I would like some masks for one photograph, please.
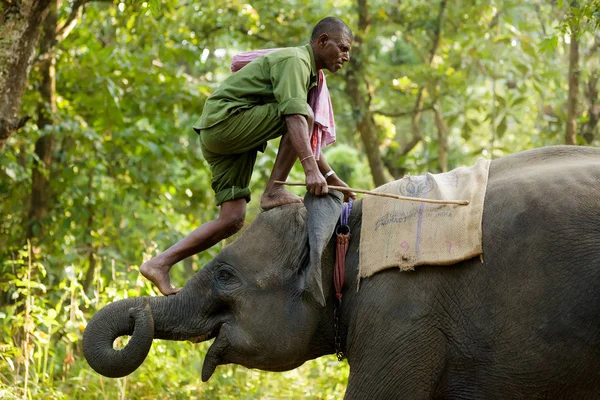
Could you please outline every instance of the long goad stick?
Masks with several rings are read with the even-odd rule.
[[[385,197],[402,200],[427,203],[442,204],[469,205],[469,201],[465,200],[440,200],[410,197],[401,196],[392,194],[358,189],[343,187],[342,186],[328,185],[329,189],[337,190],[343,192],[352,192],[376,196]],[[288,182],[280,181],[276,180],[275,183],[290,186],[305,186],[305,183],[295,182]]]

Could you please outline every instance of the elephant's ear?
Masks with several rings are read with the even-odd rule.
[[[309,254],[310,261],[307,272],[305,293],[317,304],[324,308],[326,301],[323,289],[322,269],[321,260],[325,249],[333,234],[338,220],[340,216],[343,200],[343,194],[336,191],[329,191],[329,194],[325,196],[313,196],[308,192],[304,198],[304,204],[308,212],[308,231],[310,255]]]

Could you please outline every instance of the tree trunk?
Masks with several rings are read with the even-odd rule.
[[[447,131],[447,127],[444,120],[441,112],[437,105],[434,109],[435,117],[435,121],[438,132],[438,156],[439,168],[441,172],[448,172],[448,152]]]
[[[429,58],[427,61],[427,66],[432,66],[435,55],[439,47],[441,41],[443,18],[447,2],[446,0],[442,0],[439,7],[437,20],[433,32],[433,40],[431,49],[429,53]],[[425,85],[420,85],[420,86],[414,108],[415,111],[411,121],[411,128],[414,140],[420,141],[423,138],[420,130],[420,120],[424,103],[423,90],[424,92]],[[433,110],[437,113],[435,106]]]
[[[357,0],[359,15],[359,25],[354,37],[354,43],[350,62],[348,68],[346,90],[357,119],[357,125],[367,156],[374,183],[378,187],[389,181],[379,150],[379,142],[378,133],[371,108],[371,99],[364,81],[365,73],[362,59],[366,57],[364,39],[370,27],[370,18],[368,7],[367,0]]]
[[[597,70],[591,73],[587,86],[586,94],[589,102],[588,115],[589,118],[582,128],[582,137],[586,140],[587,144],[591,144],[595,138],[595,131],[600,119],[600,105],[598,102],[598,93],[597,84],[600,76]]]
[[[50,193],[49,175],[51,171],[55,138],[51,132],[42,136],[36,141],[35,150],[37,158],[34,162],[32,174],[31,208],[30,207],[27,238],[42,238],[44,219],[48,213]],[[40,132],[44,132],[47,126],[52,127],[56,109],[55,92],[56,88],[55,75],[55,56],[52,50],[56,43],[57,17],[57,2],[53,0],[50,5],[48,14],[44,22],[43,33],[40,43],[40,52],[46,55],[40,65],[40,82],[39,87],[41,102],[38,106],[38,120],[37,124]]]
[[[571,145],[576,145],[577,127],[577,109],[579,82],[579,45],[577,37],[578,29],[574,27],[571,32],[570,43],[568,80],[569,80],[569,89],[567,107],[567,111],[566,144]]]
[[[30,70],[34,60],[34,54],[43,20],[48,12],[52,0],[30,0],[14,1],[0,0],[0,58],[0,110],[0,151],[2,151],[10,136],[26,123],[27,119],[19,117],[22,99],[24,94]]]
[[[393,155],[396,157],[403,156],[409,153],[423,138],[420,127],[420,121],[424,104],[424,93],[425,84],[421,84],[416,98],[411,119],[411,140],[398,152]],[[443,18],[447,0],[442,0],[440,3],[436,24],[433,31],[433,39],[432,46],[426,61],[427,65],[431,66],[441,41]],[[405,175],[406,171],[404,167],[396,165],[394,161],[389,159],[385,161],[394,178],[399,179]]]

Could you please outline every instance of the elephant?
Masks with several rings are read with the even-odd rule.
[[[502,157],[491,161],[482,222],[484,263],[478,256],[449,266],[423,265],[408,273],[390,268],[362,280],[357,291],[362,200],[355,201],[349,217],[351,236],[347,254],[343,297],[336,315],[339,343],[350,367],[345,399],[495,399],[598,398],[600,391],[600,149],[591,147],[549,146]],[[122,299],[99,310],[87,324],[83,341],[84,354],[91,367],[103,376],[118,377],[132,373],[144,360],[154,339],[187,340],[195,343],[215,339],[205,357],[200,378],[206,382],[218,366],[231,363],[269,371],[283,371],[296,368],[308,360],[336,352],[334,321],[334,293],[335,233],[343,203],[342,193],[332,191],[326,196],[305,195],[304,204],[292,204],[261,212],[239,237],[188,280],[181,292],[174,296]],[[115,351],[111,345],[116,337],[132,335],[125,349]]]

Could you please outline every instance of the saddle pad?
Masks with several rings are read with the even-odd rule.
[[[482,239],[481,224],[490,160],[480,159],[473,167],[461,167],[449,172],[445,173],[403,178],[379,187],[375,191],[395,194],[401,196],[443,200],[469,200],[469,205],[445,205],[401,200],[375,196],[366,196],[363,200],[363,206],[360,251],[359,280],[387,268],[398,267],[403,271],[412,271],[417,265],[449,265],[482,254]]]

